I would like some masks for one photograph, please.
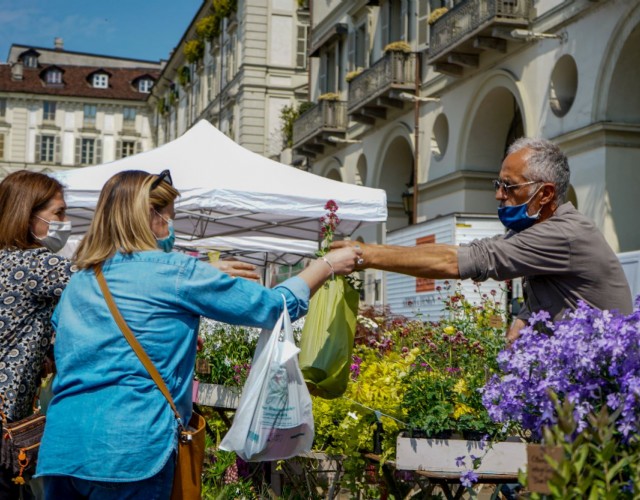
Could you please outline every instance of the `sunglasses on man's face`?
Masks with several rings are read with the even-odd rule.
[[[167,170],[163,170],[153,182],[150,187],[150,191],[152,191],[159,186],[162,181],[166,182],[170,185],[173,186],[173,184],[170,172],[167,168]]]

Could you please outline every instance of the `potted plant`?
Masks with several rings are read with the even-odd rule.
[[[407,42],[403,41],[397,41],[387,44],[384,48],[384,53],[391,52],[398,52],[408,54],[411,52],[411,46]]]
[[[363,72],[363,68],[359,67],[352,71],[348,72],[345,76],[345,81],[348,83],[354,79]]]
[[[340,94],[338,93],[332,92],[328,92],[318,96],[318,101],[336,101],[340,99]]]
[[[188,63],[193,63],[197,62],[203,58],[204,52],[204,42],[199,39],[195,39],[185,42],[183,48],[183,52]]]
[[[432,25],[440,18],[445,14],[449,11],[448,10],[447,7],[442,7],[440,8],[434,9],[430,14],[427,20],[428,24]]]
[[[482,457],[483,472],[516,474],[526,460],[525,447],[520,443],[499,443],[489,447],[484,444],[488,439],[499,435],[503,427],[492,420],[483,404],[481,391],[487,381],[498,369],[497,356],[505,344],[504,317],[496,291],[483,295],[481,304],[472,304],[458,291],[445,300],[445,307],[448,317],[438,322],[427,322],[416,361],[403,381],[405,386],[402,405],[407,415],[408,430],[397,438],[397,462],[399,468],[413,470],[420,469],[443,472],[461,472],[475,460],[470,459],[464,464],[464,456]]]

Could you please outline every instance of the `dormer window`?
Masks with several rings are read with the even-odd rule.
[[[108,80],[108,75],[104,73],[97,73],[93,75],[92,80],[92,86],[95,88],[108,88],[109,85]]]
[[[38,64],[38,60],[36,56],[34,55],[29,54],[29,55],[24,56],[22,62],[23,62],[23,66],[27,68],[37,68]]]
[[[28,68],[38,68],[38,57],[41,55],[36,50],[32,49],[28,49],[20,54],[17,59],[22,62],[23,67]]]
[[[138,81],[138,91],[142,93],[149,93],[153,84],[153,80],[149,78],[143,78]]]
[[[55,68],[57,69],[51,69],[46,72],[45,76],[45,80],[46,84],[51,85],[62,85],[62,70]]]

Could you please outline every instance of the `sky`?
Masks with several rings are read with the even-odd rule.
[[[53,48],[54,38],[59,37],[63,39],[65,50],[155,61],[166,59],[178,43],[198,10],[205,0],[0,0],[0,61],[6,62],[11,44],[18,44],[49,48]]]

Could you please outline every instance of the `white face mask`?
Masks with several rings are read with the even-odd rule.
[[[46,236],[41,238],[32,233],[34,237],[44,246],[54,253],[62,249],[65,245],[71,233],[72,227],[71,221],[48,221],[38,216],[35,216],[39,219],[48,224],[48,231]]]

